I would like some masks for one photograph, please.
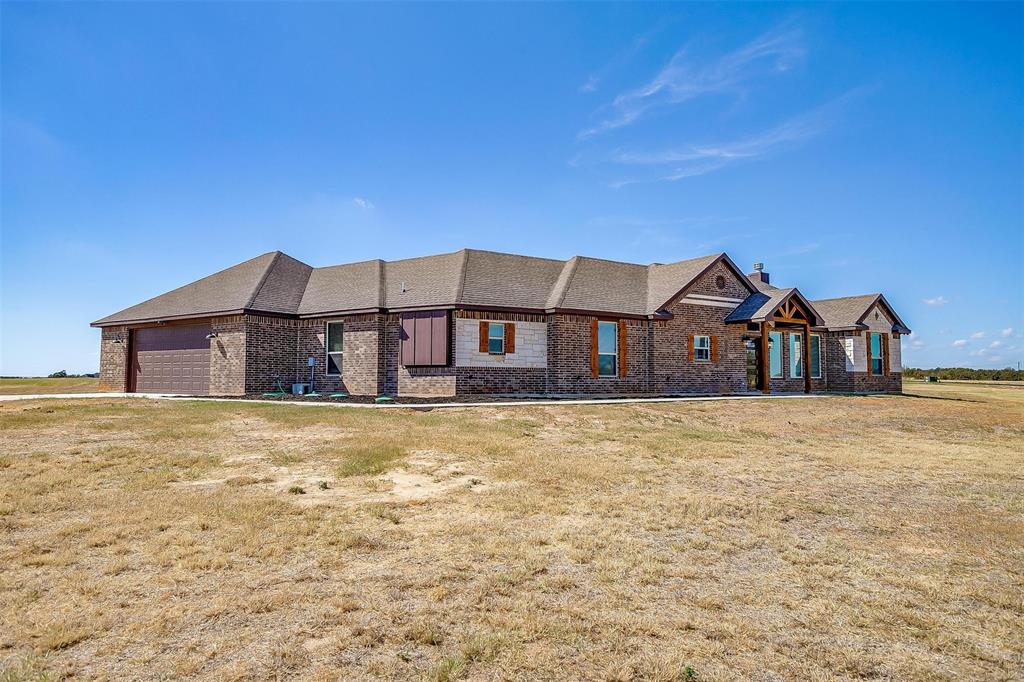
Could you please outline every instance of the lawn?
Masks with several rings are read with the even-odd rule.
[[[99,392],[99,378],[85,377],[47,378],[43,377],[14,378],[2,377],[0,381],[0,395],[51,394]]]
[[[1024,641],[1024,389],[915,383],[912,396],[628,405],[410,410],[320,409],[278,405],[109,399],[0,403],[0,678],[415,679],[715,680],[864,678],[901,679],[1020,679]]]

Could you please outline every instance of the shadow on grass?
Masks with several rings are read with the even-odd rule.
[[[907,393],[903,393],[901,397],[931,400],[948,401],[975,403],[981,403],[986,401],[963,398],[950,397],[932,396],[928,396],[919,394]]]

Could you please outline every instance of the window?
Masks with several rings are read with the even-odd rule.
[[[343,354],[343,322],[328,322],[326,325],[326,374],[334,376],[340,375],[341,371]]]
[[[707,361],[711,359],[711,344],[709,336],[694,336],[694,359],[700,361]]]
[[[810,335],[810,342],[811,377],[817,379],[822,378],[821,357],[820,340],[820,335]]]
[[[803,378],[803,334],[791,332],[789,335],[790,343],[790,376],[793,378]]]
[[[869,373],[873,375],[883,375],[882,335],[871,333],[869,336],[870,356]]]
[[[598,321],[598,376],[617,376],[617,367],[618,355],[617,340],[618,324],[614,322],[608,322]]]
[[[491,354],[505,354],[505,325],[501,323],[496,323],[492,322],[488,324],[487,352]]]
[[[783,376],[782,355],[782,332],[769,332],[769,361],[770,377],[775,378],[780,378]]]

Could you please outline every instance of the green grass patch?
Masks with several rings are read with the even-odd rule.
[[[344,462],[336,470],[336,475],[340,478],[363,475],[376,475],[386,472],[404,460],[407,455],[406,449],[393,445],[379,445],[377,446],[363,446],[347,448],[339,453]]]

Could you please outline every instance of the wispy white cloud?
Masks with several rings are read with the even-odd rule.
[[[985,337],[985,332],[983,331],[977,331],[979,332],[972,333],[970,337],[970,338],[975,339],[980,339]]]
[[[932,298],[924,299],[923,303],[930,306],[940,306],[948,304],[950,301],[943,296],[941,295]]]
[[[989,349],[990,348],[994,349],[1002,347],[1004,344],[1002,341],[996,340],[992,341],[989,345]]]
[[[713,59],[702,61],[691,54],[692,50],[686,46],[680,49],[651,81],[639,87],[620,94],[602,110],[607,113],[596,125],[580,132],[579,137],[584,138],[629,125],[642,117],[653,108],[680,104],[704,95],[719,93],[742,94],[753,80],[766,76],[783,73],[794,67],[804,56],[801,32],[790,22],[786,22],[734,51]]]
[[[577,90],[581,93],[591,93],[597,91],[603,82],[619,69],[628,63],[649,44],[656,35],[664,30],[675,21],[675,17],[664,17],[648,30],[632,39],[627,47],[616,54],[612,60],[599,69],[590,74],[584,82]]]
[[[952,346],[956,348],[964,348],[968,346],[968,341],[964,339],[959,339],[952,342]]]
[[[1011,337],[1014,333],[1014,327],[1009,327],[1001,330],[1001,336],[1005,338]]]
[[[676,166],[667,172],[662,171],[652,178],[622,180],[611,184],[616,188],[641,182],[664,181],[676,181],[713,172],[735,163],[754,160],[772,153],[796,146],[823,133],[829,128],[849,100],[861,94],[865,89],[858,88],[805,113],[793,117],[774,128],[730,142],[698,144],[652,151],[619,151],[612,156],[612,160],[623,165],[636,166]]]
[[[587,79],[578,89],[579,92],[584,93],[593,92],[597,90],[600,80],[597,75],[590,75]]]
[[[908,350],[915,351],[924,349],[926,346],[925,342],[915,334],[911,333],[910,336],[908,346]]]
[[[352,199],[352,203],[359,208],[366,210],[371,210],[375,208],[375,206],[372,202],[365,198],[361,197],[355,197]]]

